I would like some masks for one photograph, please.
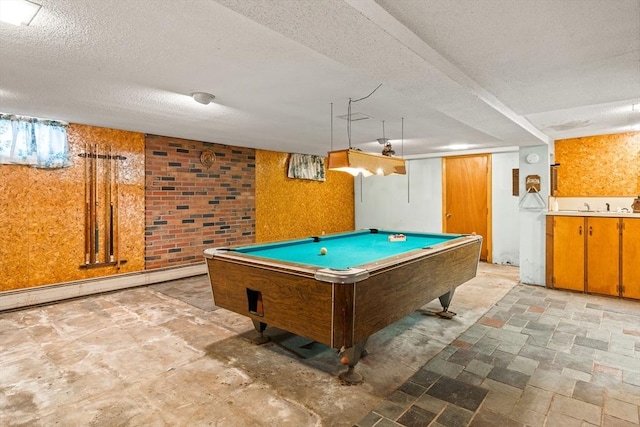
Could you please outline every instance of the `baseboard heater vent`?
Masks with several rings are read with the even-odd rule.
[[[99,278],[60,283],[37,287],[0,292],[0,312],[2,311],[49,303],[62,300],[146,285],[189,277],[208,273],[205,262],[185,266],[164,268],[138,272],[121,274]]]

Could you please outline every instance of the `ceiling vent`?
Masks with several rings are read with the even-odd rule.
[[[362,113],[352,113],[351,116],[351,122],[369,119],[372,117],[366,115]],[[336,117],[344,120],[348,120],[349,118],[349,114],[341,116]]]
[[[587,126],[590,124],[590,120],[576,120],[556,125],[551,125],[546,128],[556,131],[566,131],[578,128],[582,128]]]

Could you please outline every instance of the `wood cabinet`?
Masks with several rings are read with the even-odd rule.
[[[584,277],[585,265],[585,252],[584,217],[560,216],[550,217],[552,226],[552,262],[553,268],[552,281],[553,287],[558,288],[580,291],[584,291],[585,275]]]
[[[609,295],[619,295],[620,232],[619,234],[620,220],[616,218],[587,217],[586,222],[587,231],[586,240],[586,291],[590,293],[595,293]]]
[[[630,298],[640,299],[640,219],[623,218],[622,222],[621,263],[621,272],[622,296]]]
[[[547,271],[546,278],[548,287],[640,299],[640,219],[632,218],[600,217],[586,217],[554,215],[547,217]]]

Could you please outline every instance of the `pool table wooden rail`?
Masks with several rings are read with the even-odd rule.
[[[358,342],[396,321],[401,319],[438,297],[444,309],[448,309],[455,288],[476,276],[482,240],[478,238],[454,247],[411,261],[403,268],[389,267],[370,277],[365,283],[358,283],[355,295],[355,318],[353,334],[353,343]]]

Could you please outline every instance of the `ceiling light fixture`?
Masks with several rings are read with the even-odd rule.
[[[203,92],[194,92],[190,94],[195,101],[201,104],[206,105],[210,104],[215,98],[215,96],[209,93]]]
[[[385,132],[384,119],[382,122],[383,133],[383,137],[381,138],[377,138],[378,143],[382,145],[385,145],[389,143],[389,139],[385,137]]]
[[[471,144],[461,143],[454,143],[444,147],[450,150],[465,150],[471,148],[472,146]]]
[[[0,21],[15,25],[21,25],[28,26],[41,8],[41,5],[25,0],[2,0],[0,3]]]
[[[348,105],[347,131],[349,146],[347,149],[328,152],[328,170],[346,172],[355,177],[360,174],[366,177],[373,175],[377,175],[406,174],[405,160],[401,158],[397,158],[389,156],[363,152],[360,150],[352,148],[351,143],[351,104],[365,99],[372,95],[381,85],[380,85],[368,95],[354,101],[350,97]],[[333,114],[332,112],[331,123],[331,133],[333,137]],[[332,139],[332,150],[333,148],[333,138]],[[383,128],[383,137],[384,135],[384,126]]]
[[[384,121],[382,121],[383,129],[383,138],[378,138],[377,140],[379,144],[384,145],[382,152],[382,155],[390,157],[394,155],[395,155],[395,151],[393,149],[389,139],[385,137],[385,130]]]

